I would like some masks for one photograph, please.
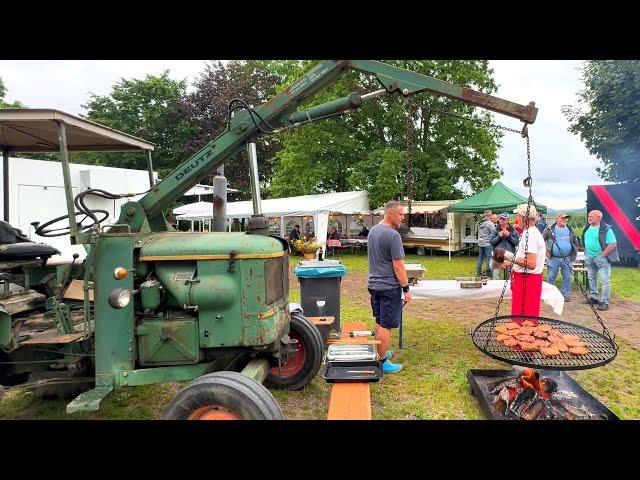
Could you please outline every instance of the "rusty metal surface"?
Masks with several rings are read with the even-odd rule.
[[[34,332],[29,339],[21,342],[22,345],[54,344],[66,344],[71,343],[82,338],[85,334],[81,333],[58,335],[56,329],[50,329],[43,332]]]

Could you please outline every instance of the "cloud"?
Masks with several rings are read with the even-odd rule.
[[[576,61],[490,61],[496,81],[500,85],[496,96],[523,104],[535,101],[539,111],[536,122],[529,127],[532,159],[533,195],[535,200],[556,208],[578,208],[585,205],[587,185],[603,183],[596,173],[596,167],[600,165],[599,159],[589,153],[578,137],[568,131],[569,124],[561,111],[562,105],[573,104],[577,101],[577,93],[582,87],[578,68],[582,62]],[[498,162],[504,171],[503,182],[522,194],[528,195],[527,189],[522,186],[522,181],[527,175],[526,152],[526,141],[514,134],[507,133],[503,138]],[[521,124],[515,120],[496,114],[494,117],[497,123],[514,128],[520,128]]]

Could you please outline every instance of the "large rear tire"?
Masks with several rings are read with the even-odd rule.
[[[294,339],[298,340],[298,351],[296,356],[281,366],[274,366],[265,379],[264,384],[267,388],[296,390],[300,390],[315,378],[321,366],[323,350],[323,343],[321,334],[317,327],[307,318],[297,311],[291,313],[290,331],[289,336]]]
[[[196,379],[180,391],[171,401],[163,418],[171,420],[283,420],[282,412],[277,402],[270,392],[261,384],[237,372],[225,371],[208,374]]]

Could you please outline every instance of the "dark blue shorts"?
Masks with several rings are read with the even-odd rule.
[[[394,289],[382,290],[367,289],[371,295],[371,304],[374,316],[377,324],[384,328],[390,329],[399,327],[402,316],[402,289],[399,287]]]

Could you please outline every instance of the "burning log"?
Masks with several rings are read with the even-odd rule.
[[[494,395],[493,408],[499,413],[507,417],[529,420],[546,419],[556,419],[567,420],[596,418],[596,416],[588,411],[577,396],[571,393],[558,391],[558,383],[548,377],[540,378],[539,372],[530,368],[526,368],[517,376],[508,377],[495,382],[489,386],[489,392]]]

